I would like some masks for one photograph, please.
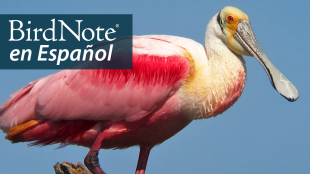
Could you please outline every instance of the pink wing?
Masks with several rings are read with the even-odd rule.
[[[174,94],[179,88],[190,70],[189,60],[182,54],[183,48],[166,41],[159,39],[143,37],[134,37],[133,44],[133,70],[64,70],[33,82],[13,94],[7,101],[2,104],[0,111],[0,125],[3,130],[6,130],[13,126],[18,125],[30,120],[39,120],[43,119],[54,120],[109,120],[114,121],[125,120],[129,122],[139,120],[157,109],[164,104],[166,100]],[[121,52],[120,48],[117,52]]]

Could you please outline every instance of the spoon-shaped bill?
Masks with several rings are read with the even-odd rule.
[[[265,54],[258,43],[252,30],[250,25],[250,21],[242,20],[238,25],[236,32],[234,35],[234,39],[236,40],[254,56],[260,63],[264,68],[268,75],[271,83],[276,90],[284,97],[288,100],[292,102],[298,99],[299,95],[298,91],[292,83],[274,66]]]

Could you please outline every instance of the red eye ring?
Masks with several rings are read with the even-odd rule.
[[[231,16],[228,16],[227,19],[228,22],[233,22],[234,20],[235,19]]]

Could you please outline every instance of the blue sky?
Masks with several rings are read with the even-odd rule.
[[[202,173],[222,174],[227,173],[253,173],[310,173],[310,123],[308,98],[310,98],[309,69],[310,62],[309,55],[309,18],[308,9],[310,1],[269,1],[265,0],[255,1],[236,0],[232,1],[225,0],[219,1],[195,0],[138,0],[90,1],[73,0],[63,1],[57,0],[51,1],[35,0],[21,1],[0,1],[0,14],[133,14],[133,35],[159,34],[174,35],[190,38],[204,45],[204,35],[206,26],[212,16],[226,6],[235,6],[248,14],[257,39],[266,54],[277,68],[296,86],[301,96],[295,103],[290,103],[276,92],[271,85],[263,67],[252,57],[245,57],[247,68],[247,81],[244,92],[236,104],[223,114],[206,120],[198,120],[193,122],[178,134],[152,150],[150,156],[147,168],[147,174],[170,173],[186,174],[191,173],[197,174]],[[83,160],[88,151],[87,147],[69,146],[57,150],[57,145],[42,147],[27,147],[26,143],[12,144],[4,138],[5,134],[0,133],[0,163],[1,173],[17,174],[22,173],[45,174],[53,174],[53,165],[57,162],[70,161],[75,163]],[[138,157],[139,150],[136,146],[125,150],[100,150],[99,157],[101,166],[108,173],[117,174],[134,173]],[[54,70],[0,70],[0,103],[4,102],[12,93],[34,80],[58,72]]]

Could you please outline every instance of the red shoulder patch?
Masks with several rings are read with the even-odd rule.
[[[170,56],[161,56],[142,54],[133,54],[133,70],[81,70],[79,75],[84,77],[88,79],[95,86],[103,84],[117,84],[120,88],[124,86],[129,80],[133,80],[135,83],[145,85],[154,85],[173,86],[175,82],[185,78],[189,72],[190,66],[189,62],[186,57],[176,55]]]

